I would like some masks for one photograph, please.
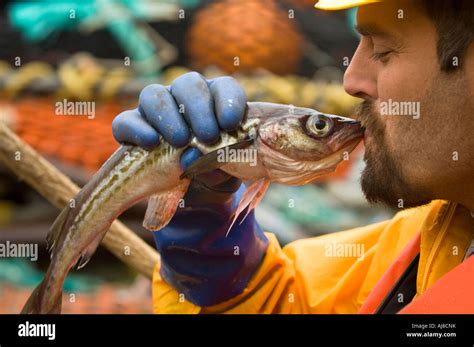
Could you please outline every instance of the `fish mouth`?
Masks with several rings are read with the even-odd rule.
[[[363,137],[355,137],[348,142],[338,151],[335,152],[340,154],[346,152],[350,153],[356,148],[358,144],[362,141]]]
[[[301,185],[309,183],[321,176],[334,171],[339,164],[344,160],[348,153],[352,152],[362,140],[362,137],[357,136],[352,139],[345,142],[343,146],[329,155],[316,161],[296,161],[281,153],[268,156],[263,163],[271,180],[277,182],[290,185]],[[270,150],[270,154],[276,152],[262,140],[261,145]]]
[[[342,147],[343,151],[348,151],[348,147],[349,149],[350,147],[349,152],[353,150],[357,145],[357,144],[363,140],[366,132],[366,128],[364,127],[359,126],[359,128],[351,135],[353,136],[348,137],[346,142],[345,143]],[[360,124],[358,121],[357,122]]]
[[[352,152],[362,140],[363,138],[358,136],[354,136],[351,140],[347,141],[342,147],[330,155],[326,157],[321,159],[320,161],[323,161],[332,162],[333,159],[338,159],[336,158],[342,159],[338,161],[334,167],[336,167],[342,160],[344,153],[348,153],[348,154]]]
[[[366,128],[360,126],[360,122],[354,120],[350,126],[351,128],[349,133],[339,137],[335,137],[333,141],[329,141],[327,145],[328,145],[329,149],[334,152],[338,152],[342,149],[343,151],[352,144],[353,140],[359,142],[364,138]]]
[[[363,139],[360,137],[354,137],[354,138],[345,143],[341,148],[330,155],[313,163],[319,166],[319,170],[310,170],[308,174],[292,182],[294,184],[300,185],[309,183],[315,180],[324,174],[328,174],[335,171],[338,165],[344,160],[346,156],[354,150]]]

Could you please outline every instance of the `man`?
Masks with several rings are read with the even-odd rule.
[[[241,226],[237,222],[226,239],[226,228],[242,191],[241,182],[218,171],[196,178],[186,198],[186,208],[179,210],[169,226],[155,234],[156,244],[162,258],[161,267],[157,267],[153,284],[155,312],[197,313],[474,313],[474,257],[470,257],[474,236],[474,158],[474,4],[468,0],[390,0],[381,2],[362,0],[321,0],[316,7],[329,10],[358,6],[357,30],[361,33],[360,43],[345,74],[344,87],[348,93],[364,100],[357,116],[365,127],[366,165],[360,182],[369,202],[381,202],[402,209],[392,220],[347,231],[294,242],[282,249],[273,235],[263,233],[251,213]],[[223,77],[208,82],[198,73],[188,73],[176,79],[169,88],[152,84],[141,92],[138,109],[121,113],[114,122],[113,129],[117,141],[152,147],[158,143],[160,134],[174,146],[183,146],[189,141],[189,127],[202,141],[215,142],[221,129],[230,130],[241,121],[245,107],[245,93],[233,78]],[[186,167],[201,154],[191,148],[182,155],[182,166]],[[362,257],[327,250],[346,249],[354,244],[365,251]],[[184,117],[179,113],[177,105],[184,105]]]

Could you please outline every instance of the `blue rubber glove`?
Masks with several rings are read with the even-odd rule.
[[[244,186],[241,181],[219,170],[214,171],[197,177],[193,180],[185,197],[185,208],[179,208],[168,226],[154,234],[157,248],[161,256],[161,265],[160,273],[163,279],[184,295],[186,299],[199,306],[210,306],[229,299],[243,291],[264,257],[268,242],[251,212],[242,224],[237,220],[226,238],[226,234],[233,213],[244,190]],[[207,81],[199,73],[191,72],[178,77],[169,87],[155,84],[145,87],[139,96],[139,107],[135,110],[123,112],[115,118],[112,126],[114,136],[118,142],[135,144],[144,148],[152,148],[159,143],[161,136],[174,147],[181,147],[187,145],[191,136],[191,130],[202,142],[213,143],[218,139],[221,130],[228,131],[236,128],[243,118],[246,106],[246,95],[236,80],[230,77],[222,77]],[[182,155],[181,164],[184,170],[201,155],[197,148],[189,148]]]

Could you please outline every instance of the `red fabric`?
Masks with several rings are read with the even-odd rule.
[[[404,314],[470,314],[474,313],[474,256],[472,256],[446,274],[421,295],[401,310],[399,313]]]
[[[403,250],[397,259],[392,264],[377,283],[360,309],[358,313],[363,314],[371,314],[375,312],[389,292],[417,254],[419,253],[420,247],[421,234],[419,233]]]

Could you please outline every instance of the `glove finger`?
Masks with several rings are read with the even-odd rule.
[[[161,135],[149,124],[143,118],[138,110],[131,110],[125,111],[116,116],[112,123],[112,132],[117,142],[122,143],[128,143],[139,146],[143,148],[150,149],[157,146],[160,142]]]
[[[157,84],[153,84],[144,88],[140,94],[139,101],[140,109],[146,119],[164,138],[170,144],[175,147],[184,147],[189,141],[191,135],[187,124],[182,116],[179,112],[176,102],[166,87]]]
[[[246,108],[246,95],[243,89],[237,81],[233,78],[228,76],[223,76],[209,82],[210,87],[209,87],[214,101],[216,116],[219,124],[221,128],[227,131],[234,130],[241,122],[244,116]]]
[[[171,86],[171,93],[180,107],[184,107],[184,117],[198,139],[203,142],[208,143],[213,143],[218,139],[220,130],[214,112],[214,107],[212,98],[206,80],[199,74],[195,72],[191,72],[181,76],[174,80]]]

